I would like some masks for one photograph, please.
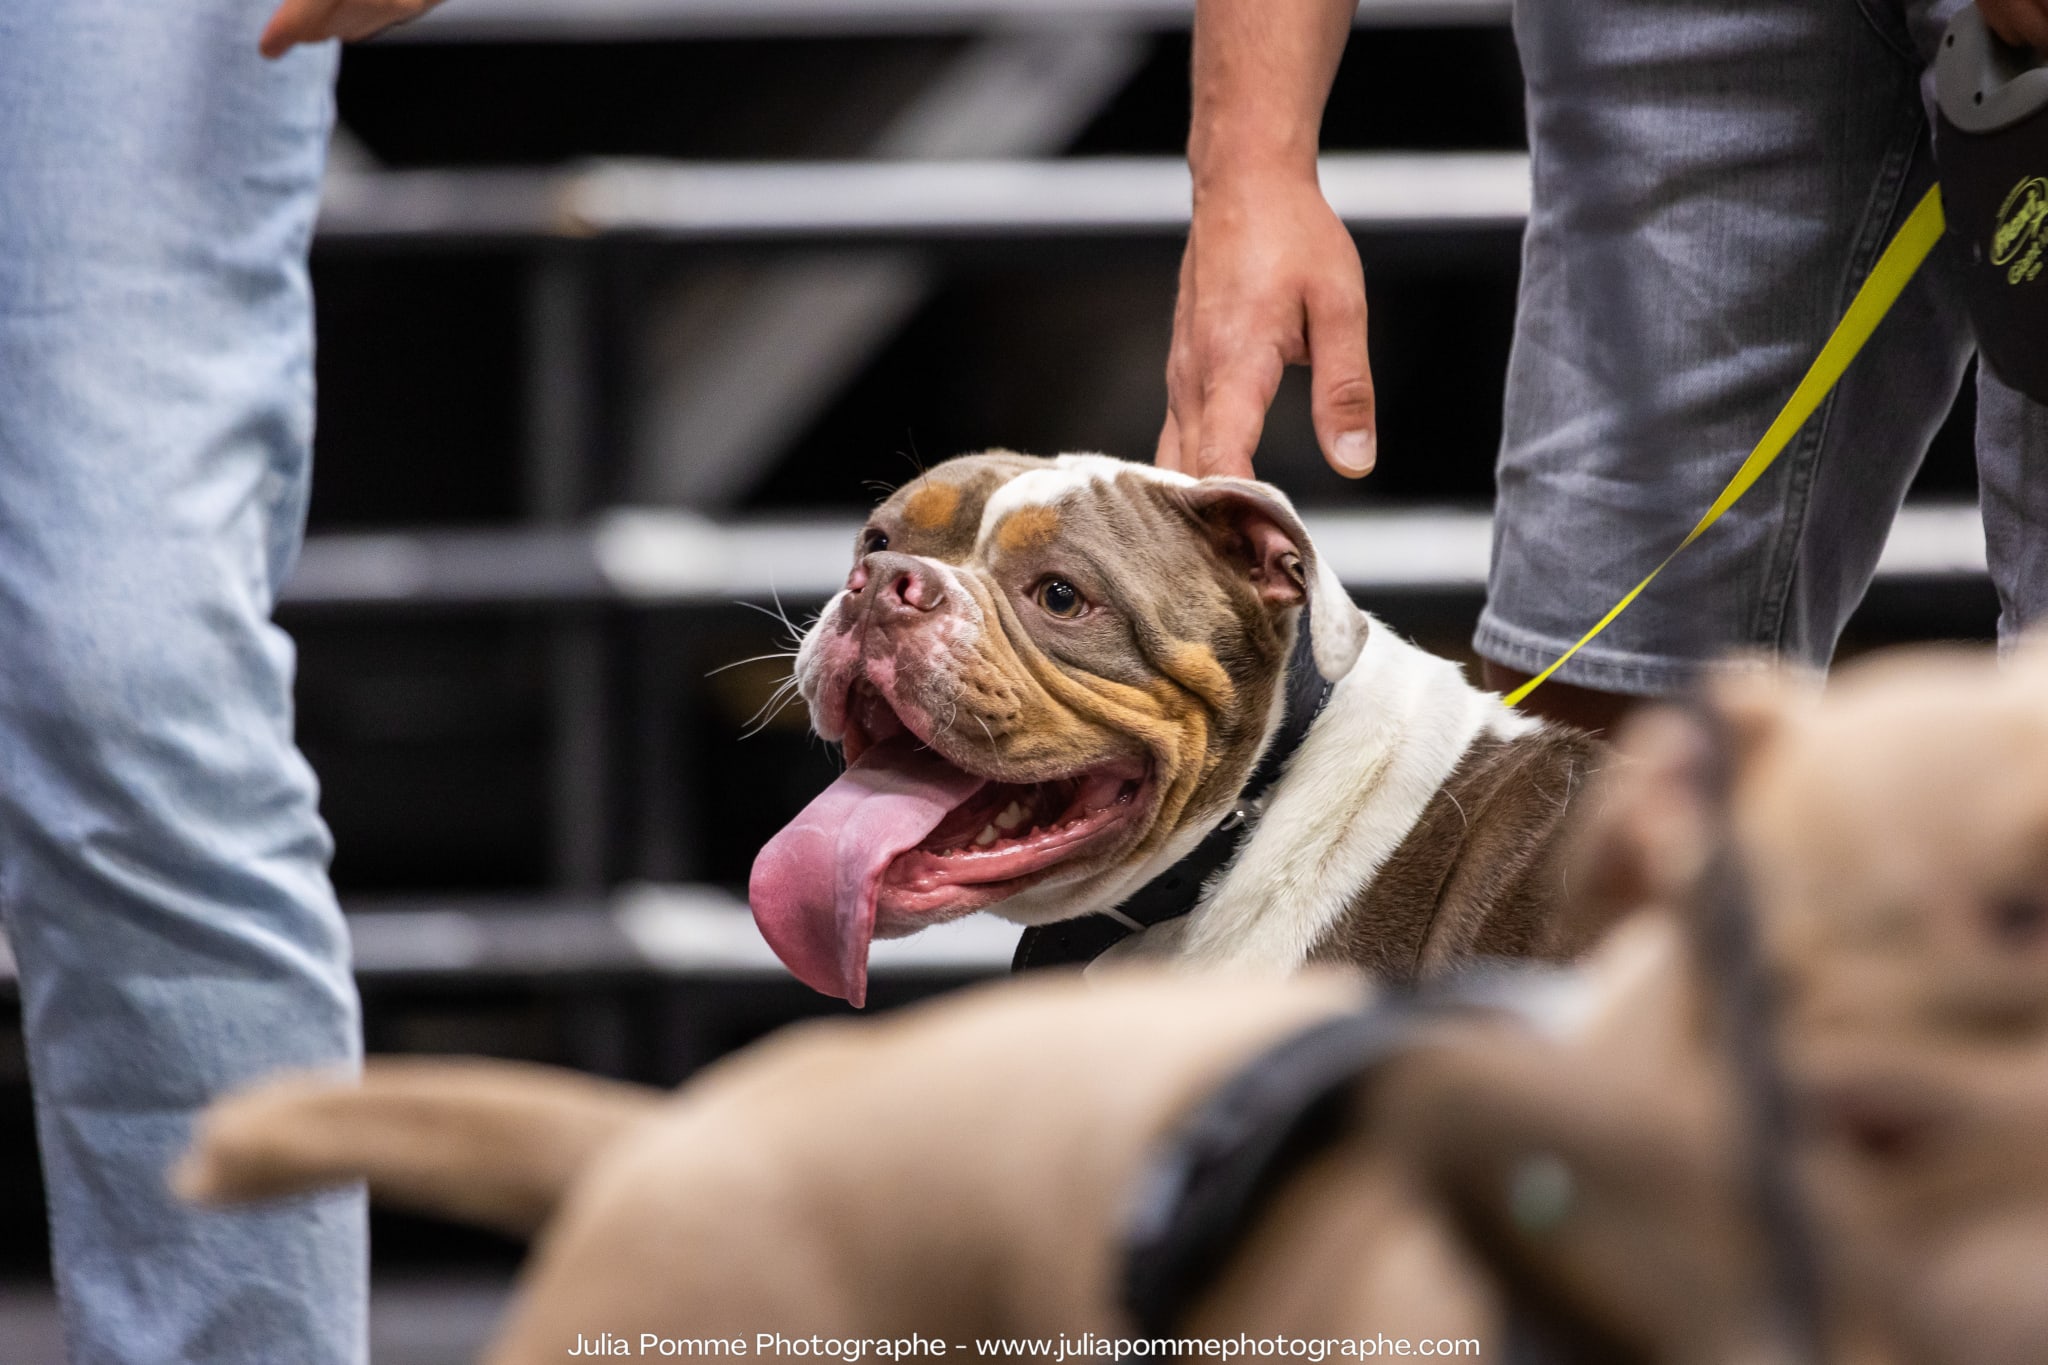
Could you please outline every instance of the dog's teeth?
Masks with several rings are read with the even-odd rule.
[[[994,826],[1005,832],[1014,830],[1025,818],[1026,812],[1019,802],[1013,800],[995,819]]]
[[[998,831],[995,824],[989,824],[984,826],[974,841],[975,846],[985,848],[994,843],[998,837]]]

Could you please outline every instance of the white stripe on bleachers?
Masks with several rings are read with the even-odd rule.
[[[525,41],[563,42],[946,33],[1083,24],[1139,30],[1168,30],[1190,26],[1194,0],[458,0],[388,34],[383,41],[416,42]],[[1510,14],[1509,0],[1361,0],[1355,21],[1360,26],[1452,26],[1505,24]]]
[[[763,940],[744,902],[715,888],[700,886],[644,886],[620,891],[611,908],[614,920],[654,968],[673,973],[755,974],[783,978],[788,973]],[[883,977],[919,973],[994,973],[1008,970],[1021,929],[992,915],[973,915],[934,927],[909,938],[875,941],[870,952],[870,974]]]
[[[1075,234],[1181,230],[1188,220],[1191,191],[1187,166],[1177,157],[1106,157],[1054,160],[846,162],[724,166],[613,162],[584,173],[569,202],[577,224],[593,233],[640,233],[668,238],[817,237]],[[1326,156],[1321,167],[1324,192],[1344,220],[1358,227],[1516,226],[1526,218],[1529,204],[1528,157],[1513,152]]]
[[[712,605],[739,600],[819,600],[837,589],[850,566],[856,523],[853,519],[766,519],[718,522],[686,512],[632,509],[609,512],[588,529],[325,534],[309,540],[284,600],[301,605],[618,602],[656,606]],[[1421,590],[1472,592],[1484,587],[1492,527],[1486,512],[1454,509],[1308,511],[1305,518],[1320,551],[1354,592]],[[1977,577],[1985,574],[1985,542],[1974,505],[1934,503],[1908,505],[1898,519],[1877,570],[1880,579]]]
[[[370,978],[399,979],[433,976],[557,977],[649,974],[724,979],[787,980],[788,973],[762,938],[743,899],[714,885],[648,884],[621,888],[607,896],[577,899],[451,897],[351,909],[348,915],[356,972]],[[869,961],[875,978],[929,974],[978,975],[1007,971],[1020,930],[992,915],[977,915],[937,927],[910,938],[876,942]],[[11,961],[0,957],[0,979],[11,972]]]
[[[336,171],[326,182],[318,231],[325,242],[508,238],[572,239],[622,234],[673,241],[812,241],[1158,234],[1179,234],[1187,225],[1191,192],[1186,164],[1176,156],[1013,160],[894,160],[731,164],[612,160],[564,170],[478,170]],[[1344,153],[1321,158],[1324,193],[1347,224],[1361,232],[1519,227],[1529,206],[1529,159],[1522,153]]]

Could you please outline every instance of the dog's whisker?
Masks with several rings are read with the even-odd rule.
[[[781,715],[796,699],[793,695],[783,699],[775,709],[762,717],[740,736],[741,740],[749,739],[761,733]]]
[[[742,739],[749,738],[758,733],[776,718],[796,697],[797,680],[793,674],[770,693],[769,697],[743,725]]]
[[[733,599],[736,605],[763,615],[795,634],[800,639],[802,634],[791,620],[777,598],[773,607],[742,599]]]
[[[797,640],[801,641],[802,633],[790,619],[787,610],[781,602],[779,596],[779,591],[771,584],[770,590],[776,616],[781,623]]]
[[[732,669],[755,663],[780,659],[795,659],[799,651],[787,650],[763,654],[735,660],[707,671],[704,676],[709,677],[715,676]]]

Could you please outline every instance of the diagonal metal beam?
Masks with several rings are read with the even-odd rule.
[[[933,271],[912,251],[873,251],[797,256],[766,265],[731,264],[688,276],[658,304],[639,351],[648,366],[635,410],[629,494],[642,503],[719,508],[735,503],[928,296]],[[1043,155],[1063,148],[1120,89],[1147,52],[1147,38],[1082,27],[988,37],[973,44],[883,132],[870,151],[892,162]]]

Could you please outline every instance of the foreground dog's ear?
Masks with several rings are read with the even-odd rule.
[[[1570,947],[1577,951],[1599,940],[1610,926],[1643,908],[1681,906],[1705,865],[1711,842],[1706,784],[1713,740],[1696,716],[1676,707],[1658,706],[1632,714],[1615,735],[1615,758],[1602,769],[1585,803],[1567,854],[1572,897]]]
[[[1810,680],[1781,669],[1731,673],[1708,686],[1706,700],[1715,717],[1712,730],[1698,711],[1672,706],[1652,706],[1629,717],[1615,737],[1615,758],[1600,774],[1567,853],[1574,895],[1575,946],[1584,946],[1617,920],[1645,906],[1677,907],[1686,904],[1712,850],[1711,767],[1720,760],[1733,765],[1738,777],[1777,736],[1790,717],[1818,693]],[[1716,755],[1715,745],[1728,745],[1729,753]]]
[[[1789,719],[1819,699],[1823,678],[1817,673],[1752,655],[1737,658],[1755,664],[1755,668],[1718,675],[1707,687],[1707,701],[1719,718],[1725,740],[1731,747],[1730,760],[1738,772],[1747,766],[1783,729]]]
[[[1335,682],[1351,670],[1364,644],[1365,620],[1335,574],[1316,553],[1301,520],[1283,493],[1267,484],[1237,478],[1210,478],[1178,491],[1184,505],[1220,556],[1240,569],[1265,602],[1279,609],[1306,605],[1318,670],[1326,680]]]

